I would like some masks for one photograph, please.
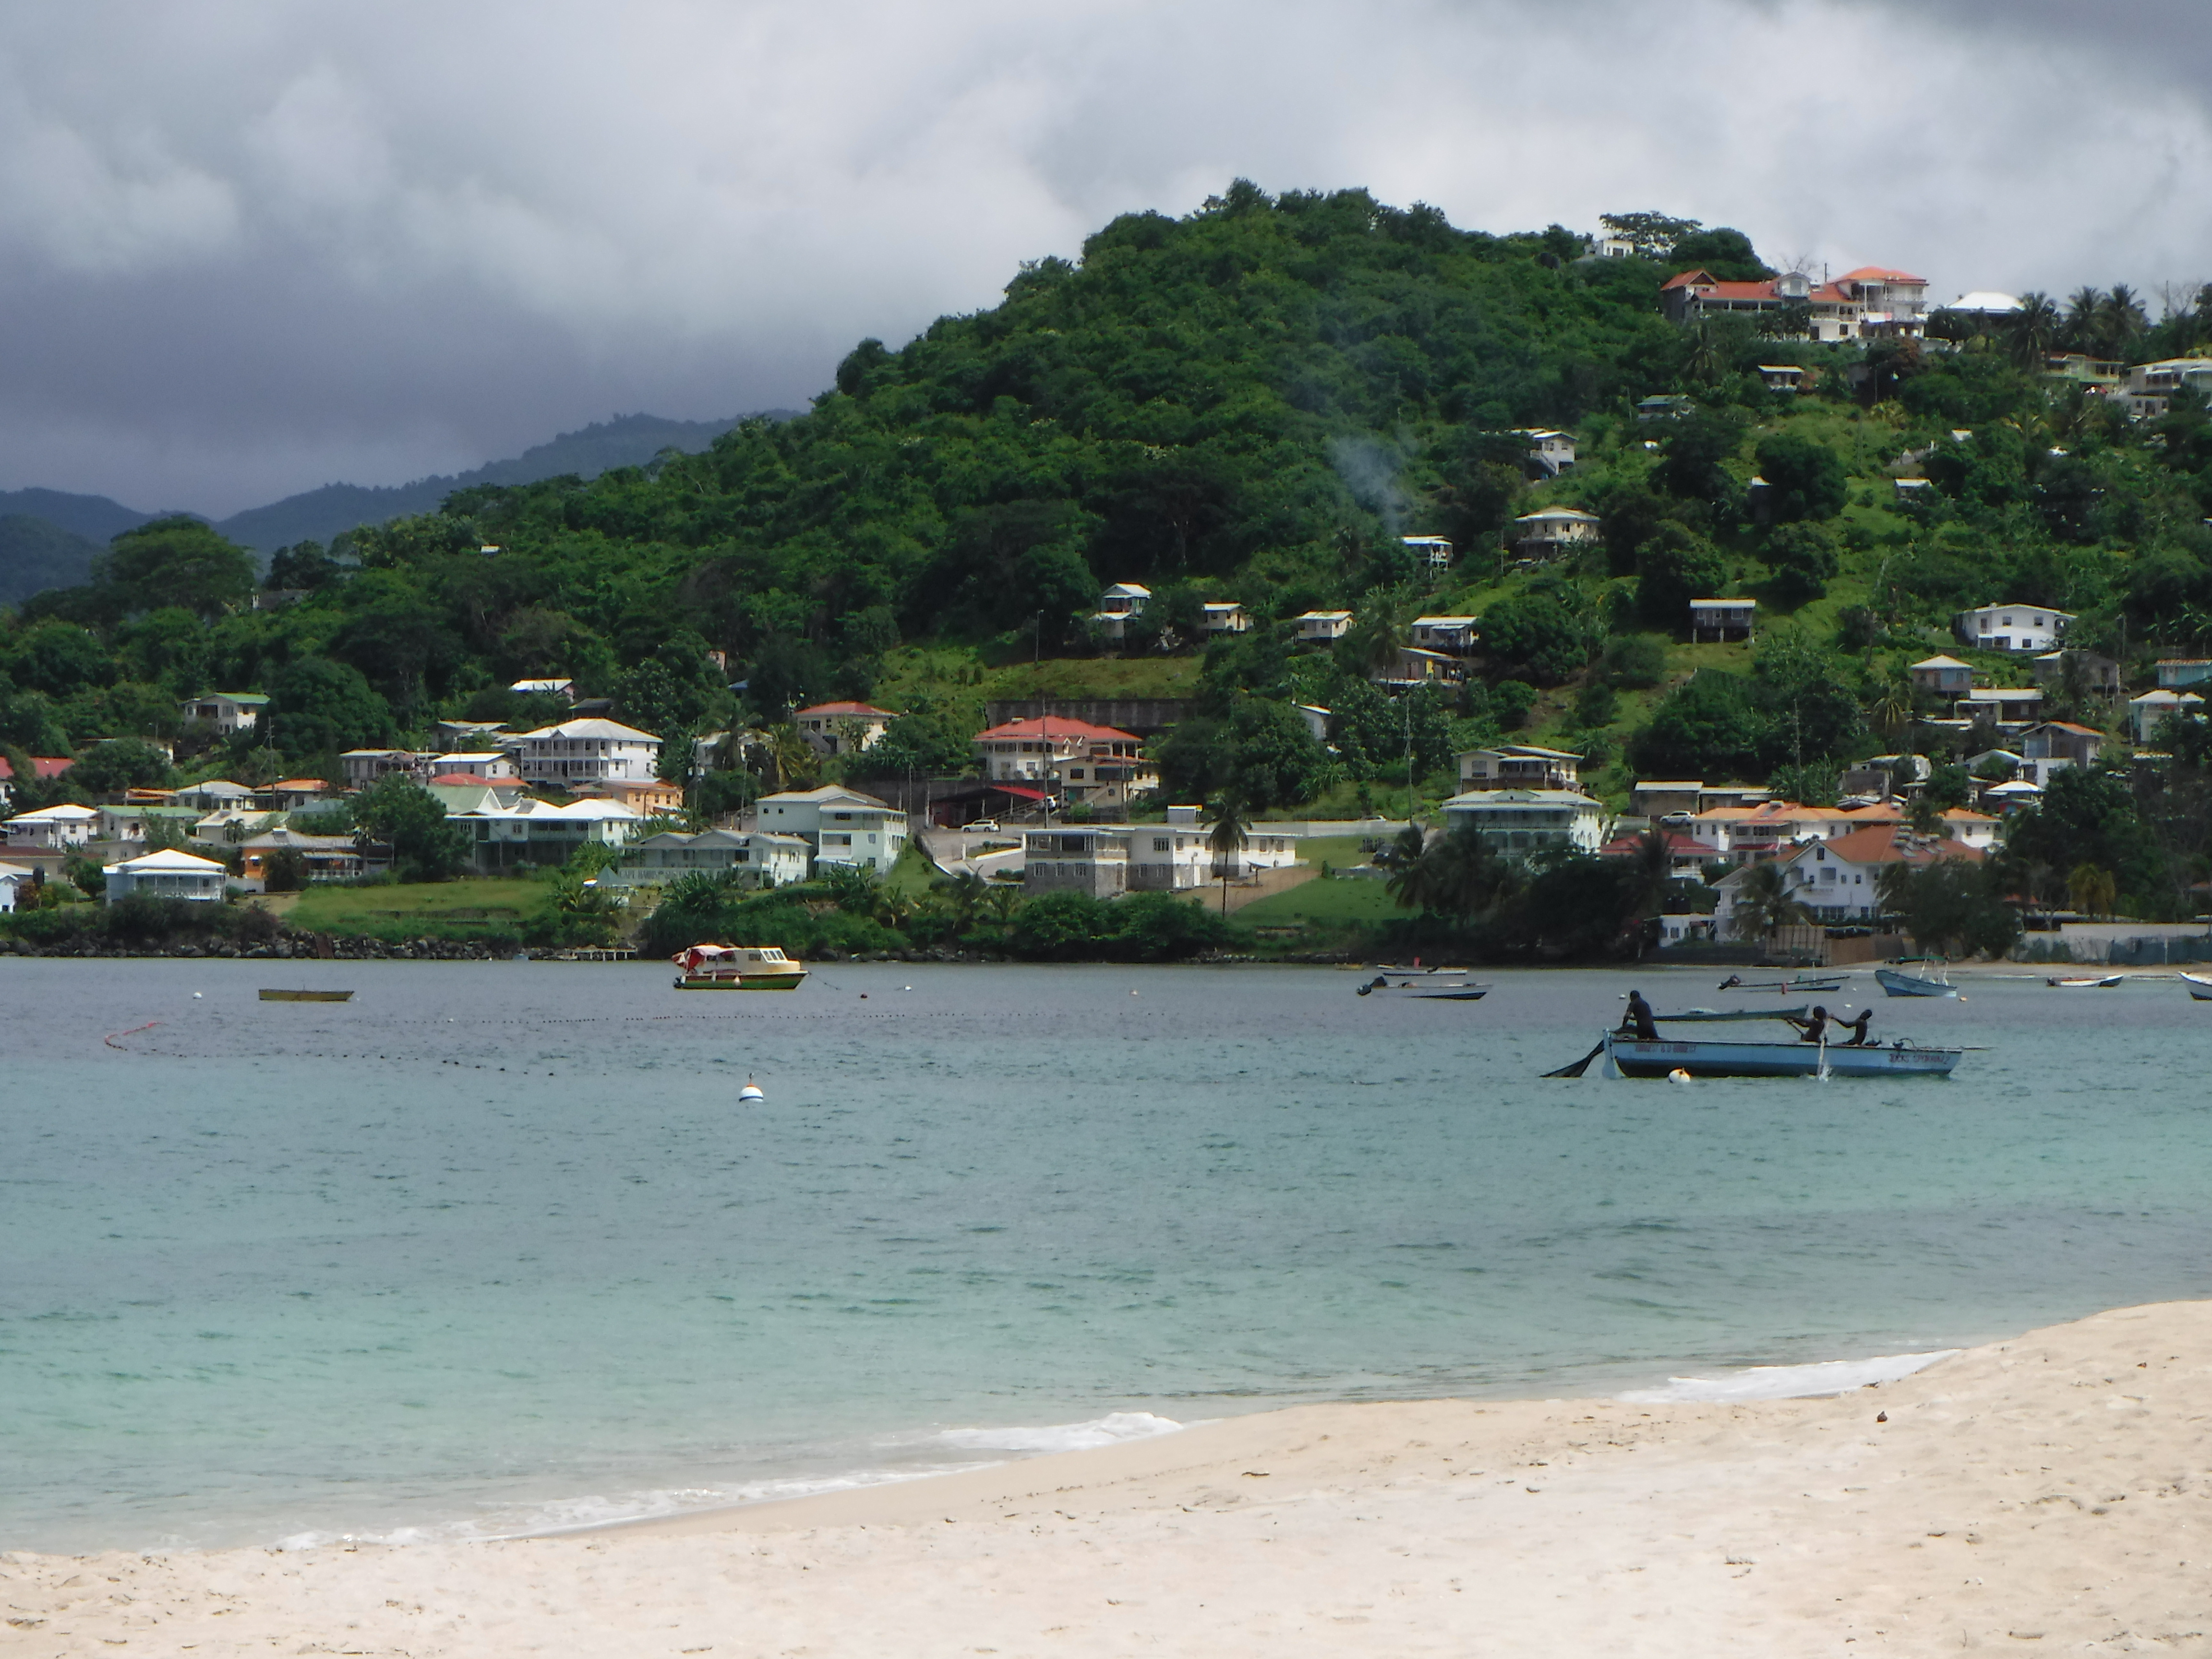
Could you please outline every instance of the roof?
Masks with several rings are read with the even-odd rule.
[[[1946,838],[1929,846],[1897,824],[1879,824],[1856,830],[1820,843],[1829,856],[1858,864],[1908,863],[1926,864],[1950,859],[1981,860],[1984,854],[1954,838]],[[1808,847],[1795,855],[1803,859],[1813,850]]]
[[[1452,544],[1446,538],[1432,535],[1412,535],[1400,537],[1401,544],[1411,546],[1426,546],[1443,545],[1449,546]]]
[[[81,822],[96,818],[99,815],[95,809],[70,804],[64,804],[14,815],[8,823]]]
[[[1519,516],[1515,522],[1524,523],[1558,520],[1574,522],[1597,523],[1601,521],[1599,516],[1582,510],[1565,507],[1551,507]]]
[[[526,796],[505,808],[495,805],[477,807],[456,816],[479,817],[537,818],[584,821],[623,820],[641,820],[644,816],[623,802],[595,797],[580,799],[565,805],[556,805]],[[495,799],[496,791],[485,790]]]
[[[793,716],[794,720],[808,716],[896,719],[895,713],[860,702],[842,701],[821,703],[797,710]]]
[[[1997,291],[1978,290],[1961,295],[1949,306],[1942,308],[1958,312],[1990,313],[2018,312],[2023,308],[2021,301],[2014,296]]]
[[[635,741],[657,744],[661,740],[655,735],[604,718],[586,717],[555,725],[520,734],[520,741],[587,738]]]
[[[1353,613],[1349,611],[1310,611],[1292,618],[1296,622],[1319,620],[1350,620]]]
[[[63,775],[76,763],[73,757],[31,757],[34,776],[40,780],[51,780]],[[4,756],[0,756],[0,781],[11,779],[15,776],[10,764]]]
[[[503,750],[447,753],[435,757],[435,763],[441,765],[466,763],[491,763],[504,760],[507,757]]]
[[[2204,700],[2193,692],[2177,692],[2161,687],[2129,700],[2130,704],[2193,702],[2201,704]]]
[[[1479,619],[1470,616],[1421,616],[1413,619],[1413,627],[1460,627],[1471,626]]]
[[[165,849],[106,866],[110,871],[123,870],[136,873],[175,872],[228,874],[224,866],[218,861],[172,849]]]
[[[216,699],[228,701],[237,705],[258,707],[266,705],[270,699],[266,694],[211,691],[180,700],[184,704]]]
[[[2008,601],[1993,603],[1975,607],[1965,614],[1979,615],[1984,612],[2007,610],[2018,611],[2046,611],[2053,616],[2072,620],[2075,613],[2067,613],[2045,605],[2020,601]]]
[[[1062,738],[1093,742],[1108,741],[1141,744],[1143,739],[1132,733],[1066,717],[1046,716],[1007,722],[977,733],[975,741],[1020,739],[1042,740]]]
[[[226,779],[212,779],[182,787],[175,793],[180,795],[200,794],[222,799],[240,799],[250,797],[254,792],[246,787]]]
[[[1562,790],[1510,789],[1473,791],[1456,795],[1443,803],[1445,808],[1522,804],[1555,805],[1585,805],[1598,809],[1601,804],[1579,791]]]
[[[2043,723],[2033,729],[2038,731],[2049,730],[2057,730],[2076,735],[2100,738],[2104,735],[2101,732],[2076,724],[2063,720],[2053,720]]]
[[[329,787],[325,781],[319,778],[298,778],[279,781],[270,787],[272,791],[278,793],[319,793]]]
[[[1717,280],[1703,270],[1680,272],[1662,285],[1662,292],[1680,289],[1721,300],[1782,301],[1778,278],[1748,282]],[[1805,300],[1831,304],[1850,303],[1850,296],[1843,292],[1838,283],[1848,277],[1824,285],[1809,285]]]
[[[33,867],[0,861],[0,880],[32,879],[37,873]]]
[[[1480,754],[1495,754],[1505,757],[1534,758],[1580,762],[1583,757],[1581,754],[1533,745],[1498,744],[1480,747],[1460,753],[1456,759]]]
[[[309,851],[355,850],[355,842],[348,836],[312,836],[279,828],[251,837],[240,844],[246,849],[294,848]]]
[[[1668,852],[1677,856],[1709,857],[1711,852],[1710,847],[1691,836],[1674,830],[1659,830]],[[1600,849],[1601,856],[1621,856],[1639,851],[1649,831],[1626,833],[1617,836]]]
[[[1833,280],[1838,283],[1865,281],[1925,285],[1928,279],[1893,268],[1868,266],[1856,269]]]
[[[1049,799],[1048,792],[1031,787],[1002,783],[994,783],[989,787],[1000,793],[1018,798],[1041,801]]]
[[[870,807],[887,808],[889,804],[879,798],[840,785],[824,785],[808,791],[782,791],[763,797],[761,805],[774,803],[824,805],[833,802],[849,802]]]
[[[537,678],[520,679],[511,684],[508,689],[512,691],[522,692],[555,690],[571,686],[575,683],[570,678]]]
[[[1757,608],[1756,599],[1743,598],[1740,599],[1693,599],[1688,602],[1692,610],[1702,608]]]
[[[1971,665],[1948,655],[1937,655],[1910,665],[1912,670],[1934,669],[1953,670],[1971,669]]]
[[[2045,694],[2040,688],[1979,688],[1958,700],[1963,702],[1982,701],[2002,701],[2041,700]]]

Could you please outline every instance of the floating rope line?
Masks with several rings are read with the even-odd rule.
[[[139,1026],[115,1033],[106,1034],[103,1040],[106,1046],[128,1053],[116,1039],[120,1036],[125,1036],[153,1028],[162,1022],[156,1020],[148,1022]]]

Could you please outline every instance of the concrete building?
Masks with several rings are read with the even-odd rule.
[[[471,836],[477,867],[486,873],[524,866],[564,864],[587,841],[618,848],[630,841],[642,818],[622,802],[584,798],[562,806],[526,797],[507,806],[483,805],[448,817]]]
[[[1826,926],[1869,921],[1883,914],[1878,888],[1882,870],[1899,864],[1917,868],[1951,860],[1979,860],[1984,852],[1954,838],[1923,839],[1893,823],[1868,826],[1834,838],[1810,842],[1779,854],[1786,893],[1809,910],[1816,921]],[[1747,864],[1720,881],[1715,916],[1723,937],[1731,934],[1736,898],[1750,867]]]
[[[1579,793],[1578,775],[1581,755],[1534,745],[1501,744],[1460,753],[1457,757],[1459,788],[1462,793],[1512,788]]]
[[[1170,823],[1123,826],[1056,826],[1024,834],[1024,891],[1079,890],[1104,899],[1125,891],[1190,891],[1215,883],[1218,861],[1210,842],[1212,826],[1199,822],[1197,807],[1171,807]],[[1262,870],[1296,865],[1297,838],[1255,828],[1249,832],[1246,847],[1224,864],[1235,881]]]
[[[1303,642],[1317,643],[1332,641],[1342,638],[1350,631],[1353,620],[1353,614],[1347,611],[1311,611],[1291,618],[1298,639]]]
[[[1527,441],[1526,459],[1533,470],[1543,477],[1555,477],[1575,466],[1577,457],[1576,441],[1571,434],[1550,429],[1524,429],[1517,434]]]
[[[17,814],[5,822],[6,842],[14,847],[58,848],[83,846],[95,838],[100,816],[95,809],[69,804]]]
[[[1204,602],[1201,606],[1205,631],[1210,635],[1224,634],[1240,634],[1249,630],[1252,623],[1241,605],[1232,602]]]
[[[1470,616],[1425,616],[1416,617],[1411,624],[1411,644],[1418,648],[1453,655],[1466,655],[1475,650],[1479,618]]]
[[[1048,715],[1003,723],[980,732],[972,741],[981,775],[994,781],[1048,786],[1057,769],[1079,762],[1109,765],[1141,761],[1144,739],[1131,732],[1061,716]]]
[[[2161,659],[2155,664],[2157,685],[2160,690],[2183,690],[2212,683],[2212,659]]]
[[[185,720],[205,722],[222,735],[230,735],[242,730],[254,730],[270,699],[262,694],[212,692],[182,701],[180,709]]]
[[[2159,726],[2167,719],[2203,720],[2205,699],[2194,693],[2159,689],[2129,700],[2129,724],[2137,746],[2153,744]]]
[[[111,904],[137,894],[189,901],[221,903],[226,896],[228,872],[221,862],[171,848],[106,866],[105,874],[107,900]]]
[[[2030,665],[2031,674],[2039,685],[2052,694],[2063,690],[2069,674],[2088,695],[2112,697],[2119,696],[2124,686],[2118,662],[2110,658],[2085,649],[2069,648],[2038,654]]]
[[[571,793],[595,791],[615,782],[654,783],[661,743],[658,737],[604,718],[592,716],[503,738],[499,745],[510,755],[521,778],[532,784]]]
[[[1515,549],[1525,558],[1543,559],[1595,544],[1599,540],[1601,521],[1598,515],[1570,507],[1544,508],[1516,518]]]
[[[1960,614],[1954,627],[1964,642],[1978,649],[2044,654],[2063,645],[2065,629],[2075,618],[2072,615],[2039,605],[2004,604],[1987,605]]]
[[[1723,642],[1750,640],[1754,634],[1757,601],[1747,599],[1692,599],[1688,605],[1688,625],[1692,642]]]
[[[1510,860],[1521,861],[1542,852],[1597,853],[1603,844],[1604,810],[1599,802],[1576,790],[1505,788],[1473,791],[1456,795],[1443,804],[1442,813],[1447,832],[1470,828],[1493,850]]]
[[[744,833],[712,829],[697,834],[668,831],[640,839],[625,848],[619,869],[609,872],[610,878],[623,885],[666,885],[690,874],[736,874],[746,886],[770,888],[803,881],[808,875],[811,853],[807,842],[799,836],[758,831]]]
[[[823,865],[842,864],[886,873],[897,860],[908,842],[908,817],[877,797],[834,784],[806,791],[787,791],[762,798],[757,807],[757,829],[777,835],[799,837],[810,848],[817,872]]]
[[[795,711],[791,720],[803,739],[817,752],[827,756],[862,752],[878,742],[897,715],[865,702],[847,701],[820,703]]]
[[[1971,665],[1950,656],[1939,654],[1911,665],[1908,672],[1914,689],[1948,699],[1963,696],[1972,691],[1973,672]]]
[[[1152,596],[1150,588],[1133,583],[1117,583],[1105,588],[1101,594],[1097,611],[1090,618],[1103,637],[1117,643],[1124,639],[1128,623],[1142,615]]]
[[[1407,536],[1401,538],[1401,543],[1431,571],[1449,570],[1455,557],[1454,544],[1445,538],[1432,536]]]

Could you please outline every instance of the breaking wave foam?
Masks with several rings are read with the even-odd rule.
[[[1114,1413],[1081,1423],[1040,1426],[948,1430],[934,1437],[941,1443],[966,1449],[1005,1451],[1017,1454],[1036,1455],[1094,1449],[1176,1431],[1185,1425],[1145,1412]]]
[[[1732,1402],[1832,1395],[1907,1376],[1960,1351],[1960,1349],[1784,1366],[1754,1366],[1714,1377],[1670,1377],[1664,1388],[1625,1392],[1615,1397],[1625,1403]]]

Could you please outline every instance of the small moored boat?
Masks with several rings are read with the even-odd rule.
[[[264,1001],[320,1002],[346,1002],[356,994],[351,990],[325,990],[261,988],[258,993],[259,1000]]]
[[[1430,1000],[1479,1000],[1489,993],[1491,985],[1469,981],[1465,969],[1437,968],[1407,969],[1383,969],[1373,980],[1358,987],[1356,994],[1364,997],[1380,992]]]
[[[1900,1040],[1887,1046],[1665,1038],[1650,1042],[1618,1032],[1608,1032],[1603,1046],[1611,1073],[1631,1079],[1664,1079],[1679,1071],[1692,1078],[1724,1078],[1948,1076],[1964,1050],[1909,1046]]]
[[[1947,969],[1940,957],[1899,958],[1893,964],[1875,969],[1875,978],[1888,995],[1941,998],[1959,996],[1957,989],[1949,982]],[[1918,972],[1902,971],[1906,967],[1917,965]]]
[[[2185,983],[2192,1000],[2202,1001],[2212,1001],[2212,978],[2185,971],[2179,972],[2179,976]]]
[[[2124,977],[2118,974],[2098,977],[2047,977],[2046,984],[2051,988],[2108,988],[2118,986]]]
[[[807,969],[775,947],[696,945],[670,958],[679,969],[674,988],[687,990],[793,990],[807,976]]]

